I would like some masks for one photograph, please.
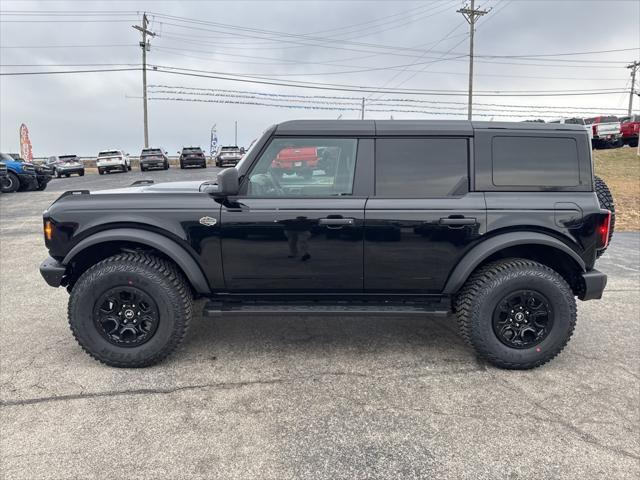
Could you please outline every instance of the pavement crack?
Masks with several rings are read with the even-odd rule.
[[[181,386],[166,388],[147,388],[127,390],[121,390],[102,392],[86,393],[52,396],[40,397],[18,400],[4,400],[0,401],[0,407],[31,405],[36,404],[51,402],[115,397],[145,395],[156,395],[171,394],[183,391],[213,388],[224,389],[242,388],[242,387],[261,384],[265,385],[283,383],[287,381],[286,379],[273,379],[269,380],[260,380],[240,382],[224,382]]]
[[[266,385],[290,383],[298,381],[307,381],[329,376],[334,377],[369,378],[379,379],[385,376],[360,372],[335,371],[314,372],[307,375],[297,375],[289,377],[277,378],[262,380],[254,380],[239,382],[219,382],[161,388],[146,388],[126,390],[119,390],[102,392],[84,393],[81,384],[75,383],[81,387],[80,393],[74,394],[47,396],[23,399],[9,400],[0,400],[0,407],[21,406],[53,402],[115,397],[122,397],[142,395],[160,395],[177,393],[183,391],[205,389],[232,389],[255,385]],[[408,380],[431,376],[456,373],[472,373],[478,371],[474,369],[455,371],[437,371],[411,375],[398,375],[393,377],[402,380]]]

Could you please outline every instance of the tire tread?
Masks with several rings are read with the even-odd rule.
[[[190,287],[184,277],[171,262],[146,253],[131,253],[117,254],[105,259],[85,271],[74,286],[74,290],[82,281],[91,284],[102,275],[104,269],[118,262],[122,262],[132,265],[137,265],[154,270],[159,273],[176,293],[178,298],[178,304],[175,308],[181,315],[176,322],[177,328],[174,328],[170,339],[164,347],[154,355],[141,360],[127,361],[120,361],[109,358],[100,357],[88,349],[81,340],[81,335],[72,321],[72,313],[79,298],[72,293],[68,305],[68,315],[70,328],[74,337],[83,350],[94,359],[104,364],[116,367],[139,368],[150,366],[163,360],[176,350],[184,340],[187,333],[193,310]]]
[[[552,269],[535,261],[517,258],[494,261],[478,268],[467,281],[455,299],[454,306],[460,333],[465,342],[472,347],[478,356],[492,364],[505,369],[529,369],[541,366],[553,359],[564,349],[573,333],[577,317],[577,310],[574,296],[570,287],[562,276]],[[566,296],[570,296],[571,300],[569,303],[571,311],[569,331],[560,347],[554,351],[549,352],[538,360],[532,362],[518,363],[506,361],[496,356],[473,333],[474,315],[477,311],[485,295],[490,291],[492,282],[503,276],[523,271],[535,272],[546,277],[558,285]]]

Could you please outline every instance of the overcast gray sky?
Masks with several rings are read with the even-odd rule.
[[[151,97],[265,103],[271,106],[149,99],[150,143],[174,153],[184,145],[200,145],[208,150],[210,129],[216,123],[220,144],[234,143],[234,121],[238,120],[238,144],[247,145],[269,125],[292,118],[359,118],[360,97],[366,96],[366,118],[465,118],[467,78],[468,25],[457,11],[465,2],[457,0],[393,1],[223,1],[189,0],[34,1],[0,0],[0,59],[1,73],[97,69],[136,68],[141,63],[140,34],[130,26],[140,22],[143,10],[149,13],[150,29],[158,34],[151,42],[148,64],[181,69],[182,73],[246,75],[277,83],[331,84],[416,90],[399,94],[320,90],[240,82],[148,71],[149,85],[167,85],[168,94],[152,90]],[[626,64],[640,58],[640,0],[477,0],[476,7],[493,10],[479,20],[476,35],[475,89],[478,93],[503,92],[498,96],[475,96],[477,119],[514,120],[569,114],[621,113],[627,107],[630,76]],[[96,73],[0,76],[0,151],[18,151],[20,123],[28,124],[35,157],[69,153],[94,156],[100,148],[120,148],[137,155],[143,143],[141,71],[115,71]],[[615,91],[613,95],[533,96],[538,91]],[[441,90],[454,95],[418,95],[418,90]],[[303,109],[275,107],[271,104],[308,107]],[[576,55],[557,54],[624,50]],[[640,110],[640,98],[635,97],[635,111]],[[305,96],[301,97],[275,97],[271,94]],[[404,112],[375,112],[396,109]],[[541,111],[528,110],[537,105]]]

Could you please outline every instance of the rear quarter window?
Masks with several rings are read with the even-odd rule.
[[[494,185],[500,187],[539,187],[543,188],[552,187],[572,187],[580,184],[580,170],[577,141],[572,138],[520,136],[494,136],[491,144],[492,158],[492,177]]]

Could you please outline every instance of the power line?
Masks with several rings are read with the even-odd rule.
[[[272,97],[312,99],[329,99],[345,101],[351,100],[360,101],[362,97],[356,96],[348,96],[316,95],[318,94],[309,95],[286,93],[263,92],[253,90],[195,87],[176,85],[156,84],[149,85],[150,90],[161,89],[169,89],[202,92],[218,92],[261,95],[268,97]],[[514,107],[532,109],[540,108],[566,110],[603,110],[602,106],[579,106],[573,105],[567,106],[506,104],[500,103],[475,103],[475,105],[483,106],[504,107]],[[401,102],[408,101],[423,104],[441,104],[467,106],[467,101],[463,102],[448,100],[404,99],[402,98],[390,98],[386,99],[375,100],[374,102]],[[604,108],[605,111],[616,110],[622,111],[626,109],[620,108]]]
[[[395,90],[376,87],[333,84],[314,82],[300,82],[296,83],[256,78],[248,76],[232,76],[222,73],[176,67],[154,65],[153,69],[157,72],[177,75],[225,80],[239,82],[313,89],[336,91],[348,91],[370,93],[398,93],[420,95],[443,96],[458,96],[467,94],[460,91],[444,90],[432,90],[410,89]],[[540,91],[498,91],[500,90],[478,92],[478,96],[511,96],[515,97],[550,96],[570,96],[618,94],[623,90],[606,89],[593,90]],[[0,76],[48,75],[57,74],[69,74],[103,72],[142,70],[139,68],[125,68],[119,69],[70,70],[62,71],[14,72],[1,72]]]
[[[82,70],[49,71],[29,72],[1,72],[0,76],[15,76],[38,75],[70,74],[93,73],[111,72],[132,71],[138,71],[142,68],[115,68],[113,69],[104,69]]]

